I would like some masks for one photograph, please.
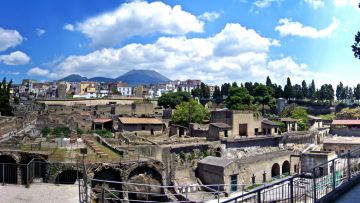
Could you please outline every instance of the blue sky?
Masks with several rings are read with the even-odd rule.
[[[360,61],[354,58],[350,47],[353,43],[355,34],[360,28],[360,10],[357,6],[359,0],[229,0],[225,1],[215,0],[126,1],[110,0],[38,0],[34,1],[24,0],[3,0],[0,4],[0,77],[12,78],[15,82],[19,82],[24,78],[33,78],[41,81],[59,79],[69,74],[80,74],[87,77],[101,76],[114,78],[132,69],[150,69],[158,71],[171,79],[201,79],[210,84],[218,84],[231,81],[258,81],[263,82],[268,74],[275,82],[284,84],[286,77],[291,77],[294,82],[315,80],[317,84],[330,83],[335,84],[341,81],[352,86],[360,81],[357,76],[360,66]]]

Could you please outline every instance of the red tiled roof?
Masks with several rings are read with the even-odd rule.
[[[360,125],[360,120],[333,120],[332,125]]]
[[[103,118],[97,118],[92,121],[95,123],[102,123],[111,122],[112,120],[113,119]]]
[[[119,119],[121,123],[126,124],[162,124],[164,123],[160,120],[156,118],[144,118],[128,117],[120,117]]]

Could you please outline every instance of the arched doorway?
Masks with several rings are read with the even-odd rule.
[[[272,178],[280,176],[280,167],[278,163],[274,163],[276,164],[273,164],[271,171],[271,176]]]
[[[91,185],[95,193],[100,193],[101,191],[101,187],[104,185],[106,189],[116,190],[116,193],[115,191],[113,192],[117,197],[122,199],[123,198],[122,187],[122,180],[120,174],[120,172],[112,168],[107,168],[109,169],[103,169],[97,172],[95,172]],[[106,182],[108,181],[112,181],[112,183]],[[118,202],[115,199],[114,202]]]
[[[18,180],[18,165],[17,167],[16,161],[13,157],[6,155],[0,155],[0,183],[17,184]]]
[[[128,180],[128,182],[133,184],[128,185],[128,191],[130,203],[131,202],[148,201],[163,202],[163,201],[167,202],[168,200],[164,194],[164,190],[160,187],[158,186],[162,186],[162,176],[157,170],[147,166],[142,166],[133,170],[130,174]],[[150,194],[132,193],[132,191],[147,193],[152,193]],[[151,185],[151,186],[139,185],[141,184]]]
[[[285,175],[290,175],[290,162],[286,160],[286,161],[283,162],[282,167],[282,174]]]
[[[83,175],[83,174],[78,171],[73,169],[68,169],[70,170],[65,170],[58,174],[55,181],[56,184],[75,184],[75,183],[78,178],[81,179]]]

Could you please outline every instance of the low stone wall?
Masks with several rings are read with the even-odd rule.
[[[120,155],[121,156],[122,156],[124,155],[124,151],[123,151],[119,149],[114,147],[103,138],[100,136],[94,133],[95,137],[96,135],[96,140],[101,144],[107,147],[113,151],[114,152]]]

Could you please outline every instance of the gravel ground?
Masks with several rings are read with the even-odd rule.
[[[25,188],[25,186],[19,185],[14,185],[8,184],[4,186],[0,185],[0,203],[79,203],[78,190],[78,185],[74,184],[75,185],[60,185],[58,186],[54,184],[38,183],[30,184],[30,188]]]

